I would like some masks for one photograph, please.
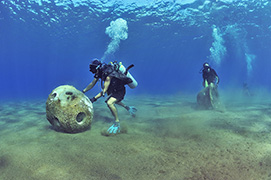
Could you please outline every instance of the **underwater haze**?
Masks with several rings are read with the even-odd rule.
[[[176,180],[271,180],[271,157],[271,70],[271,0],[78,0],[0,0],[0,180]],[[64,108],[58,115],[65,115],[67,120],[51,113],[49,106],[55,105],[46,100],[51,92],[60,85],[71,85],[82,91],[93,79],[93,75],[89,70],[89,64],[95,57],[104,62],[119,61],[126,67],[135,64],[129,71],[138,82],[138,86],[133,89],[127,87],[126,95],[123,101],[129,108],[116,105],[120,123],[113,129],[121,131],[115,135],[109,135],[106,131],[113,128],[114,118],[103,97],[92,105],[88,103],[88,108],[93,114],[93,118],[78,110],[79,114],[70,115],[74,109]],[[204,62],[209,62],[220,78],[218,92],[209,90],[212,96],[203,103],[196,100],[207,96],[203,88],[201,71]],[[87,118],[91,128],[79,133],[66,133],[53,128],[65,122],[66,129],[71,124],[84,124]],[[101,91],[101,86],[98,82],[95,87],[84,94],[91,98]],[[73,92],[64,91],[68,99],[75,103]],[[205,110],[199,107],[206,102],[208,106]],[[57,93],[52,93],[50,97],[54,97]]]
[[[0,57],[1,99],[8,98],[18,98],[47,97],[50,92],[59,85],[70,84],[81,90],[92,80],[93,76],[89,71],[88,65],[93,58],[99,58],[106,62],[115,61],[121,61],[127,68],[131,63],[136,66],[130,71],[140,85],[135,89],[127,92],[131,94],[145,93],[156,94],[172,94],[182,92],[198,92],[202,87],[202,78],[199,72],[204,62],[209,62],[221,78],[220,89],[235,88],[242,88],[244,81],[252,87],[263,88],[270,90],[270,71],[271,23],[271,3],[267,0],[155,0],[127,0],[123,1],[103,0],[30,0],[26,1],[12,0],[2,0],[0,6]]]

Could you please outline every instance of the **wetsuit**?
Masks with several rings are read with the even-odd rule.
[[[105,80],[108,76],[111,77],[110,85],[109,86],[107,92],[108,96],[109,96],[107,100],[111,97],[113,97],[117,99],[118,101],[119,102],[124,99],[125,93],[126,95],[126,90],[125,85],[131,83],[132,81],[132,80],[122,73],[118,71],[115,70],[113,66],[109,65],[104,65],[98,73],[94,75],[94,78],[99,78],[103,81],[105,81]]]
[[[216,79],[218,76],[215,70],[209,67],[210,68],[204,68],[202,72],[203,72],[203,76],[202,74],[204,81],[207,80],[209,86],[210,83],[214,83],[215,85]]]

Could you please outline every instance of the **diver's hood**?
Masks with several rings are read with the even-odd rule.
[[[95,73],[97,73],[98,69],[101,68],[102,63],[100,63],[102,62],[97,59],[94,60],[90,63],[89,68],[90,72]]]
[[[210,66],[206,61],[203,65],[203,68],[210,68]]]

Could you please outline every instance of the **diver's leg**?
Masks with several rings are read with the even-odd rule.
[[[133,106],[128,106],[123,103],[120,101],[115,103],[123,107],[128,111],[131,116],[135,117],[136,116],[137,108]]]
[[[107,104],[111,112],[115,119],[115,122],[119,122],[119,120],[117,110],[115,106],[115,104],[117,101],[117,99],[113,97],[111,97],[107,100]]]
[[[208,87],[208,81],[206,80],[205,79],[203,83],[205,88]]]
[[[214,85],[215,84],[211,83],[210,83],[209,87],[210,85],[209,89],[209,93],[211,104],[213,100],[213,93],[212,95],[213,91]]]
[[[121,102],[117,102],[115,103],[123,107],[127,110],[129,110],[129,106],[125,105],[124,103],[120,101]]]

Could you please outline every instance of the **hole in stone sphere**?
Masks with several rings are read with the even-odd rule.
[[[60,123],[57,117],[54,116],[53,119],[53,126],[57,128],[61,127],[60,126]]]
[[[57,94],[55,92],[54,94],[53,92],[52,97],[55,98]]]
[[[71,100],[73,100],[77,97],[74,95],[72,97],[71,95]]]
[[[81,112],[77,115],[76,120],[76,121],[80,123],[81,122],[83,121],[86,116],[87,115],[83,112]]]
[[[73,93],[71,92],[66,92],[66,95],[73,95]]]

